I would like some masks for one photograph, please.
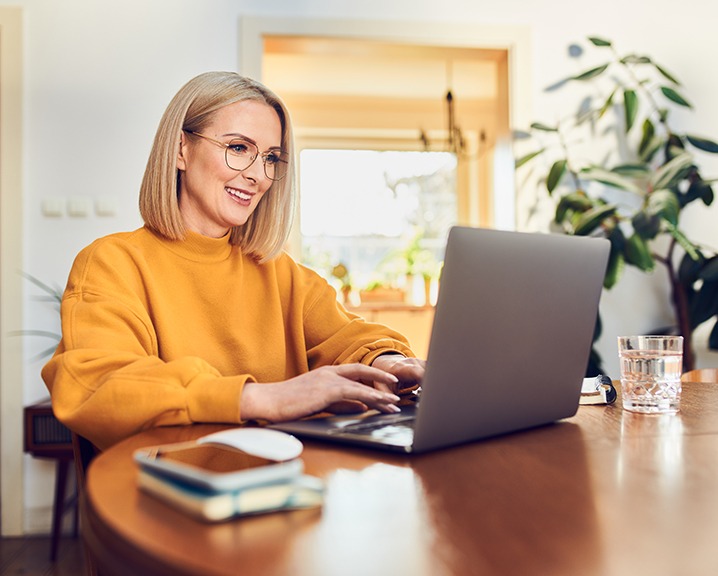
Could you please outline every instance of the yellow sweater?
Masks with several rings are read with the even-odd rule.
[[[62,341],[42,372],[57,418],[102,449],[142,429],[154,426],[211,422],[240,423],[240,396],[245,382],[279,382],[323,365],[357,362],[369,364],[380,354],[392,351],[412,356],[405,337],[383,326],[369,323],[344,309],[337,301],[334,289],[320,276],[284,255],[261,266],[223,239],[213,239],[190,233],[185,241],[167,241],[143,227],[133,232],[115,234],[99,239],[79,253],[72,268],[61,306]]]

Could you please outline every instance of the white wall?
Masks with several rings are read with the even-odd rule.
[[[67,0],[0,0],[0,4],[24,6],[25,77],[24,140],[24,267],[27,272],[62,286],[76,252],[96,237],[114,231],[132,229],[140,225],[137,207],[138,187],[157,122],[169,99],[186,80],[207,69],[238,69],[239,22],[242,15],[373,20],[521,25],[530,27],[533,52],[530,84],[534,118],[550,121],[558,109],[555,97],[542,93],[543,87],[573,71],[575,64],[566,57],[567,45],[594,34],[610,38],[623,50],[643,51],[653,56],[682,79],[697,112],[682,117],[687,129],[718,139],[718,79],[707,66],[711,55],[718,52],[718,40],[712,27],[718,12],[708,0],[686,0],[679,5],[667,0],[605,0],[599,3],[576,0],[491,0],[411,0],[343,2],[332,0]],[[648,330],[665,322],[666,297],[661,288],[648,287],[645,275],[635,274],[603,299],[605,334],[601,345],[610,375],[616,376],[615,335]],[[47,513],[52,494],[50,466],[27,458],[26,463],[26,530],[45,530],[49,524]],[[67,200],[75,197],[92,208],[99,198],[116,204],[116,216],[44,217],[41,208],[45,200]],[[38,292],[29,285],[23,305],[26,329],[53,327],[57,312],[33,299]],[[718,248],[715,207],[711,211],[689,210],[685,217],[696,237]],[[26,404],[47,394],[39,376],[40,362],[28,363],[23,387]],[[29,359],[47,343],[27,340],[25,353]],[[708,174],[718,172],[718,163],[710,158]]]

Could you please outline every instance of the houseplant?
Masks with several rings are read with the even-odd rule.
[[[34,276],[25,272],[21,272],[23,277],[41,290],[43,294],[39,296],[34,296],[33,299],[42,302],[49,303],[56,311],[59,320],[60,307],[62,299],[63,290],[56,286],[51,286]],[[38,337],[51,340],[52,344],[35,355],[31,360],[36,361],[44,360],[53,354],[61,338],[61,334],[55,331],[40,329],[31,329],[18,331],[12,334],[16,335]]]
[[[611,243],[611,255],[604,283],[606,290],[615,286],[626,264],[651,274],[657,266],[663,266],[670,289],[675,322],[672,331],[684,336],[684,370],[693,369],[695,360],[692,337],[695,328],[718,316],[718,257],[714,248],[696,244],[680,225],[681,211],[694,201],[709,206],[714,200],[713,181],[702,174],[698,159],[701,153],[718,154],[718,143],[704,137],[680,132],[671,125],[671,112],[693,108],[682,94],[679,81],[651,57],[637,54],[620,55],[609,40],[591,36],[590,45],[607,57],[602,63],[554,84],[550,89],[557,92],[565,86],[579,83],[585,87],[576,114],[555,123],[533,123],[527,132],[515,134],[520,138],[529,138],[537,145],[515,161],[517,168],[537,164],[537,158],[546,159],[546,173],[540,180],[556,203],[552,226],[568,234],[605,236]],[[708,347],[718,351],[718,327],[717,323],[710,333]],[[583,52],[575,45],[570,52],[577,57]]]

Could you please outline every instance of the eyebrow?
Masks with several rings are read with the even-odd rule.
[[[243,134],[239,133],[228,133],[223,135],[223,137],[227,137],[240,138],[245,140],[253,144],[259,148],[257,142],[253,139]],[[267,150],[283,150],[282,146],[270,146]]]

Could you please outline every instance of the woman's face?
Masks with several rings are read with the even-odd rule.
[[[218,238],[224,236],[232,226],[244,225],[272,183],[265,175],[262,158],[258,157],[250,167],[240,172],[229,168],[225,161],[225,148],[203,138],[188,135],[183,132],[177,166],[181,172],[180,183],[179,208],[185,225],[190,230],[206,236]],[[216,112],[211,122],[202,132],[203,136],[225,143],[239,137],[255,142],[260,153],[281,146],[281,123],[276,111],[266,104],[249,99],[225,106]]]

